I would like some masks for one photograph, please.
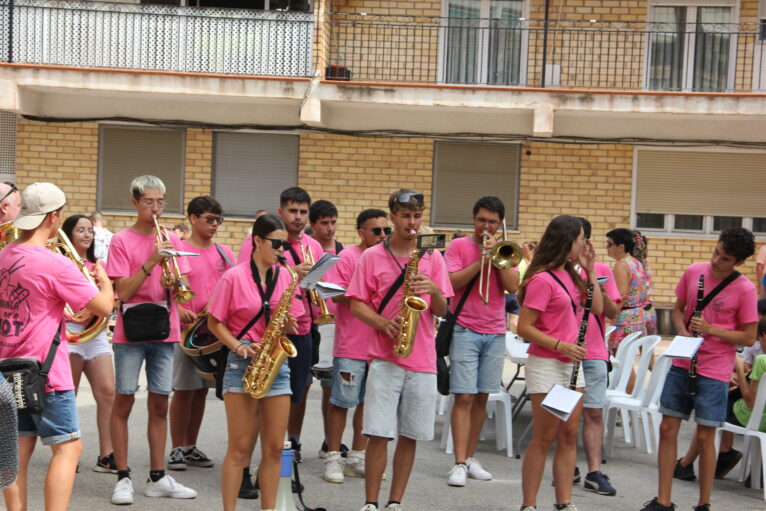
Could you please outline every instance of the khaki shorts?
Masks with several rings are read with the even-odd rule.
[[[572,362],[562,362],[557,359],[530,355],[525,366],[525,373],[527,393],[532,394],[540,393],[547,394],[555,383],[568,388],[571,379],[572,371]],[[578,372],[576,388],[581,388],[585,386],[582,365]]]
[[[173,368],[172,385],[174,391],[185,391],[196,390],[204,388],[215,388],[215,381],[205,379],[201,377],[190,355],[186,354],[182,349],[179,343],[175,343],[173,358]]]

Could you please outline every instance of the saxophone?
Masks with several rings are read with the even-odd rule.
[[[423,299],[414,295],[411,288],[412,280],[419,272],[418,267],[420,256],[420,249],[413,250],[405,268],[405,276],[402,287],[402,295],[399,312],[401,319],[400,329],[396,339],[396,343],[393,350],[394,355],[404,358],[408,357],[413,350],[417,327],[421,312],[425,311],[428,307],[427,302]]]
[[[293,343],[285,336],[285,325],[287,316],[298,281],[297,275],[292,268],[284,264],[284,258],[280,259],[291,276],[292,280],[287,289],[283,292],[271,318],[261,338],[259,345],[259,351],[254,355],[243,376],[243,390],[256,399],[264,397],[270,389],[278,373],[281,366],[288,357],[292,358],[297,356],[297,350]]]

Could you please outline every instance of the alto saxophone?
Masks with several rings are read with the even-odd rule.
[[[411,288],[412,281],[419,272],[418,267],[420,256],[420,249],[413,250],[405,268],[405,276],[402,287],[402,296],[400,304],[400,314],[401,320],[400,329],[396,338],[396,343],[393,350],[394,355],[404,358],[408,357],[411,353],[414,346],[417,327],[421,312],[425,311],[428,307],[427,302],[423,299],[414,295]]]
[[[278,373],[281,366],[288,357],[292,358],[297,356],[297,350],[293,343],[285,336],[285,325],[287,321],[287,317],[298,281],[297,275],[291,267],[284,265],[283,267],[290,273],[292,281],[288,287],[282,294],[258,346],[258,353],[254,355],[243,376],[243,390],[256,399],[264,397],[270,389]]]

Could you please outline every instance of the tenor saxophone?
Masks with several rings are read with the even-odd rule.
[[[402,286],[402,295],[399,312],[401,320],[400,329],[396,338],[396,343],[393,350],[394,355],[404,358],[408,357],[413,350],[417,327],[421,313],[428,308],[428,303],[423,299],[413,294],[412,287],[412,282],[419,272],[418,267],[420,257],[420,253],[419,249],[413,250],[405,268],[405,277]]]
[[[297,350],[293,343],[285,336],[285,325],[287,321],[287,317],[298,281],[297,275],[291,267],[284,265],[283,267],[290,273],[292,281],[288,287],[282,294],[258,346],[258,353],[254,355],[243,376],[243,390],[256,399],[264,397],[270,389],[278,373],[281,366],[288,357],[292,358],[297,356]]]

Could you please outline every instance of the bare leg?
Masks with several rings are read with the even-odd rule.
[[[83,358],[79,355],[75,354],[70,354],[69,356],[72,375],[75,392],[76,396],[77,395],[81,378],[85,365]]]
[[[722,434],[719,452],[724,453],[722,452],[727,452],[733,448],[734,434],[729,431],[723,431]]]
[[[232,511],[236,509],[236,501],[242,479],[242,469],[249,466],[256,435],[253,426],[258,421],[258,401],[246,394],[228,393],[224,395],[224,405],[226,410],[228,439],[227,450],[221,468],[221,491],[224,511]]]
[[[471,415],[473,404],[475,398],[475,394],[454,394],[454,401],[451,416],[451,427],[452,431],[455,460],[456,463],[464,463],[467,456],[469,437],[471,433]]]
[[[699,482],[700,492],[698,505],[710,503],[717,458],[714,441],[716,432],[716,428],[708,426],[703,426],[698,424],[695,435],[699,448],[700,453],[699,470]]]
[[[348,409],[329,403],[328,410],[328,426],[326,429],[328,452],[334,452],[340,450],[342,435],[346,425],[347,415]]]
[[[276,505],[276,499],[281,467],[281,456],[284,444],[284,439],[288,421],[290,406],[289,396],[284,395],[262,399],[260,404],[261,442],[262,455],[259,470],[259,480],[261,492],[261,509],[274,509]]]
[[[300,436],[304,419],[306,409],[307,397],[311,386],[306,386],[302,400],[299,402],[290,404],[290,412],[288,426],[288,434]]]
[[[486,417],[488,394],[484,393],[480,393],[475,395],[472,405],[470,418],[471,424],[470,434],[468,438],[468,442],[466,454],[467,457],[472,457],[475,455],[476,449],[484,422]]]
[[[698,444],[697,435],[695,434],[692,438],[687,451],[683,457],[680,462],[683,467],[687,466],[695,462],[699,454],[699,448]]]
[[[664,415],[660,427],[660,440],[658,452],[658,475],[659,479],[658,490],[658,502],[663,505],[669,506],[671,502],[673,475],[677,452],[677,438],[681,423],[681,419]]]
[[[206,404],[206,399],[208,392],[208,388],[202,388],[195,391],[194,392],[188,425],[188,428],[186,432],[186,439],[184,445],[197,445],[197,441],[203,418]]]
[[[365,461],[365,490],[366,500],[370,502],[374,502],[378,500],[382,477],[387,463],[387,453],[389,438],[374,436],[369,436],[368,439],[366,460]]]
[[[27,507],[27,476],[28,464],[36,445],[37,436],[24,436],[18,438],[19,458],[18,475],[16,481],[3,490],[3,494],[7,510],[10,511],[26,511]]]
[[[535,393],[530,395],[533,409],[533,437],[524,455],[522,467],[522,491],[523,497],[522,506],[536,506],[536,500],[545,467],[546,458],[551,446],[556,439],[562,422],[544,409],[540,405],[546,394]],[[569,472],[570,490],[571,491],[572,472]]]
[[[82,452],[82,442],[79,438],[51,446],[52,455],[45,481],[45,511],[64,511],[68,510],[76,473],[76,467]]]
[[[97,424],[99,439],[99,456],[104,457],[113,451],[110,432],[110,417],[115,394],[114,385],[114,370],[111,355],[104,354],[86,362],[84,371],[89,382],[96,402]]]
[[[167,430],[168,396],[149,392],[147,401],[148,415],[148,419],[147,434],[149,443],[150,457],[150,470],[156,471],[165,469],[165,463],[164,459],[165,453]]]
[[[412,470],[416,451],[416,440],[399,435],[394,453],[393,466],[393,474],[389,497],[389,501],[394,501],[401,502]]]
[[[582,409],[582,399],[580,401],[568,420],[560,426],[558,432],[556,440],[556,449],[553,462],[553,470],[555,485],[556,503],[561,504],[566,504],[571,502],[573,474],[575,469],[576,461],[576,447],[579,425],[579,421]]]
[[[602,409],[588,408],[583,408],[584,423],[582,436],[588,467],[588,472],[593,472],[601,469],[602,445],[604,434],[603,414]]]
[[[367,444],[367,437],[362,434],[363,419],[364,403],[360,403],[356,408],[353,416],[353,420],[352,424],[353,428],[353,432],[352,449],[356,451],[365,451]]]
[[[189,427],[191,411],[193,406],[193,398],[196,391],[192,390],[174,390],[169,409],[171,446],[173,448],[184,446],[189,446],[186,438]]]
[[[110,434],[113,446],[115,461],[118,470],[128,470],[128,421],[135,399],[134,394],[124,394],[116,393],[113,401],[112,412],[110,416]]]
[[[323,423],[325,439],[327,439],[329,428],[329,409],[330,401],[331,387],[327,387],[321,386],[322,393],[321,410],[322,411]]]

